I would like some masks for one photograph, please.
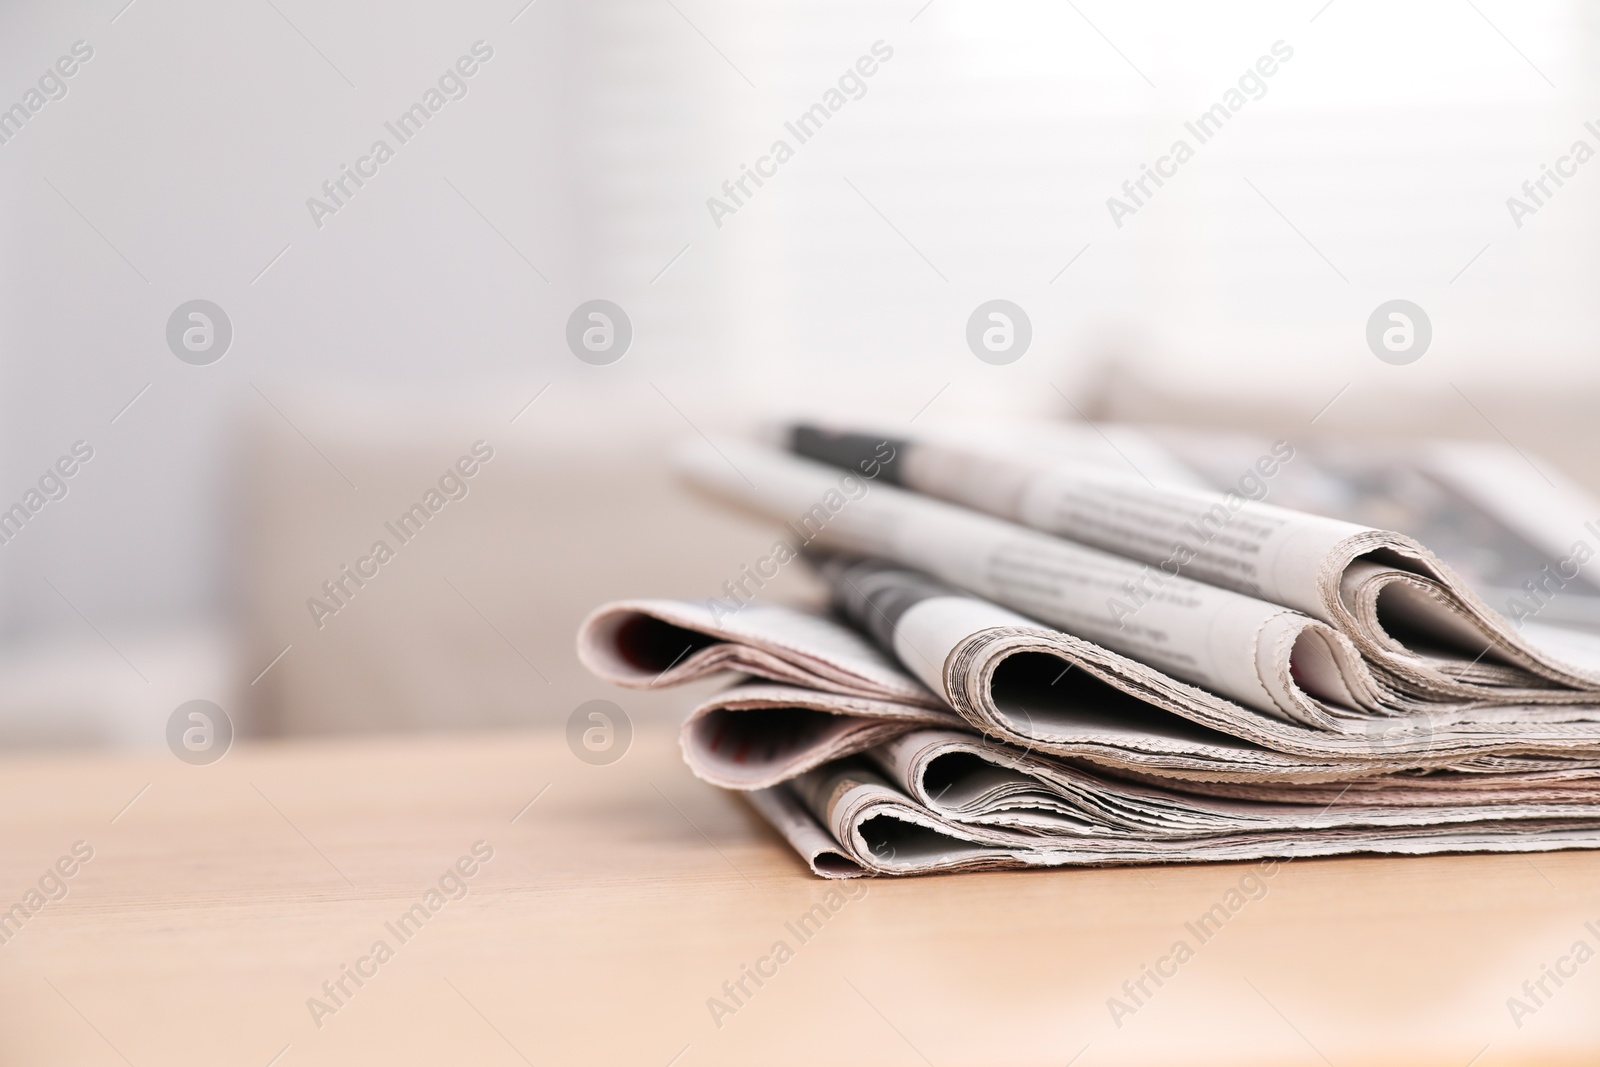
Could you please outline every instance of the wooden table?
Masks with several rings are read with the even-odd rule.
[[[0,908],[11,906],[81,840],[94,854],[0,949],[0,1064],[579,1064],[1044,1064],[1177,1063],[1433,1064],[1594,1063],[1600,1052],[1600,961],[1587,962],[1518,1026],[1506,1002],[1581,939],[1600,949],[1600,854],[1305,861],[1287,864],[1204,945],[1187,928],[1251,871],[1244,865],[966,875],[868,883],[798,937],[790,927],[838,885],[814,879],[742,802],[691,779],[667,733],[641,732],[619,764],[587,766],[552,732],[239,746],[213,766],[191,767],[168,755],[24,755],[0,760]],[[1108,1003],[1183,938],[1196,952],[1115,1022]],[[738,1001],[723,991],[782,942],[792,951]],[[426,894],[464,856],[471,878],[443,878],[454,899]],[[710,997],[737,1009],[713,1019]],[[494,854],[474,867],[473,844]],[[341,965],[367,973],[358,987]],[[416,904],[422,917],[394,924]]]

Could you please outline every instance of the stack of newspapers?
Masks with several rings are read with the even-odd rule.
[[[592,613],[578,634],[579,656],[596,675],[626,687],[661,688],[728,671],[740,680],[690,712],[681,732],[684,757],[699,778],[745,795],[819,875],[830,877],[1023,867],[1479,851],[1533,851],[1600,846],[1600,640],[1583,632],[1507,617],[1422,543],[1402,534],[1265,502],[1294,449],[1282,441],[1264,449],[1221,491],[1155,475],[1129,458],[1119,469],[1001,434],[918,439],[794,426],[773,446],[705,440],[679,455],[680,470],[696,486],[773,522],[774,545],[707,600],[614,602]],[[826,615],[766,602],[758,591],[786,566],[814,566],[832,595]],[[1525,604],[1552,601],[1560,589],[1528,582]]]

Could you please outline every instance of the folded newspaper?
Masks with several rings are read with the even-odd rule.
[[[1135,693],[1089,675],[1099,664],[1053,661],[1051,671],[1075,680],[1039,690],[1063,717],[1080,708],[1075,737],[1047,746],[982,728],[971,716],[933,707],[926,691],[844,624],[781,607],[753,606],[717,625],[704,604],[637,600],[601,607],[579,631],[582,660],[606,679],[639,688],[702,677],[699,669],[664,676],[664,668],[693,656],[762,677],[790,678],[808,663],[826,690],[759,682],[740,683],[694,709],[682,730],[684,757],[697,775],[724,788],[743,790],[818,873],[828,877],[997,867],[1307,856],[1361,851],[1422,852],[1564,848],[1600,844],[1600,744],[1588,758],[1482,757],[1425,773],[1397,771],[1420,761],[1372,759],[1363,753],[1350,762],[1297,760],[1219,733],[1189,728],[1161,710],[1176,703],[1142,705]],[[844,618],[862,619],[902,602],[901,618],[947,591],[925,577],[880,563],[823,561]],[[894,624],[881,617],[864,635],[894,640]],[[1002,609],[1003,627],[980,627],[969,637],[1018,628]],[[1029,625],[1047,642],[1051,631]]]
[[[729,442],[687,449],[680,464],[692,482],[783,523],[784,536],[754,570],[766,577],[804,551],[833,594],[831,618],[756,602],[750,596],[605,605],[580,628],[580,658],[600,677],[637,688],[670,685],[725,671],[744,678],[689,714],[681,743],[693,773],[721,787],[743,791],[819,875],[833,877],[1009,867],[1296,857],[1361,852],[1517,851],[1600,846],[1600,663],[1578,639],[1557,651],[1508,625],[1429,551],[1407,537],[1178,486],[1130,480],[1100,466],[1040,460],[1033,454],[796,430],[791,444],[811,459]],[[1180,563],[1152,530],[1200,542]]]
[[[1105,610],[1117,624],[1135,620],[1179,575],[1298,611],[1334,627],[1354,644],[1388,685],[1422,700],[1590,702],[1600,690],[1600,644],[1564,641],[1560,648],[1542,648],[1524,636],[1427,548],[1402,534],[1266,504],[1250,497],[1294,450],[1287,442],[1277,442],[1253,464],[1238,486],[1222,493],[1158,483],[1093,464],[1041,457],[1032,451],[996,443],[928,443],[797,426],[792,434],[794,452],[853,471],[871,463],[886,481],[1139,562],[1138,574],[1106,598]],[[895,458],[883,461],[879,450],[887,445]]]

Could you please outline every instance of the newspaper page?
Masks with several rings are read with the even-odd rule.
[[[799,453],[850,469],[888,445],[895,457],[887,473],[898,484],[1145,564],[1124,586],[1106,591],[1104,609],[1124,626],[1134,626],[1152,608],[1167,599],[1176,583],[1186,577],[1295,609],[1334,627],[1352,642],[1392,685],[1422,699],[1587,703],[1600,699],[1600,657],[1560,658],[1533,644],[1424,546],[1405,535],[1261,503],[1269,479],[1293,453],[1293,445],[1278,441],[1224,494],[1153,482],[1090,463],[1064,461],[1008,446],[885,438],[871,433],[833,432],[796,426],[790,444]]]
[[[1542,459],[1497,442],[1447,440],[1319,439],[1296,443],[1292,461],[1281,464],[1269,482],[1267,499],[1277,505],[1407,534],[1435,552],[1484,599],[1518,626],[1551,624],[1600,632],[1600,573],[1588,562],[1600,544],[1600,499]],[[1183,480],[1218,492],[1231,486],[1273,443],[1253,434],[1172,427],[1100,425],[1124,447],[1130,438],[1143,446],[1128,458],[1158,482],[1171,480],[1170,472],[1150,455],[1160,453],[1184,468]],[[1049,423],[1030,434],[1057,441],[1055,451],[1068,450],[1072,438],[1099,437],[1088,425]],[[1103,455],[1078,447],[1075,456],[1106,461]],[[1129,470],[1113,453],[1111,459],[1120,469]],[[1533,642],[1552,651],[1540,635]]]
[[[765,789],[821,764],[863,750],[918,725],[962,726],[963,720],[940,697],[897,667],[885,654],[848,627],[821,616],[778,605],[749,605],[737,612],[719,612],[701,602],[658,599],[613,602],[595,610],[580,626],[577,643],[581,662],[602,679],[633,688],[671,687],[723,672],[756,676],[769,682],[734,685],[694,708],[681,728],[680,742],[687,764],[697,776],[720,787],[742,790]]]
[[[662,674],[642,672],[633,683],[666,686],[687,683],[718,667],[777,680],[737,684],[696,706],[683,725],[679,743],[695,775],[720,787],[743,790],[764,788],[924,725],[965,727],[1030,750],[1046,751],[1125,771],[1204,781],[1327,781],[1424,765],[1467,766],[1487,752],[1508,756],[1538,742],[1481,731],[1466,748],[1446,741],[1430,749],[1431,727],[1406,720],[1366,720],[1342,748],[1312,730],[1237,705],[1097,646],[1040,626],[1006,609],[972,598],[926,576],[878,562],[837,560],[821,566],[847,618],[886,623],[887,652],[918,673],[946,701],[914,704],[828,689],[791,684],[797,676],[859,677],[868,660],[839,623],[787,609],[771,613],[764,630],[792,616],[783,646],[745,647],[745,638],[725,632],[726,649],[689,669]],[[604,666],[623,654],[607,644],[627,629],[611,625],[621,612],[637,611],[639,602],[624,602],[596,611],[581,641],[592,669],[611,681],[620,676]],[[651,618],[693,619],[704,608],[696,602],[650,601]],[[899,693],[918,691],[910,676],[890,684],[887,663],[875,663],[879,689]],[[1008,660],[1050,658],[1047,670],[1006,671]],[[661,657],[676,655],[681,646],[668,641]],[[1558,737],[1572,747],[1570,730]]]
[[[1096,642],[1245,705],[1298,723],[1331,728],[1337,718],[1398,712],[1351,642],[1331,627],[1285,607],[1184,578],[1172,578],[1135,621],[1120,620],[1106,604],[1144,570],[1139,563],[879,482],[869,476],[835,469],[771,449],[732,443],[695,442],[678,454],[680,468],[693,484],[780,521],[799,544],[882,557],[926,572],[1065,631]]]
[[[781,785],[744,794],[752,807],[776,830],[819,877],[835,879],[861,877],[868,873],[847,854],[834,838],[814,817],[790,785]]]
[[[824,763],[861,752],[923,725],[965,728],[965,722],[954,711],[776,684],[746,682],[717,694],[693,709],[680,730],[680,744],[687,764],[696,776],[719,787],[736,790],[764,789],[796,777]]]
[[[1087,641],[1049,628],[920,573],[879,560],[832,558],[817,562],[839,614],[870,634],[908,669],[938,691],[980,732],[1020,747],[1187,779],[1310,780],[1423,766],[1490,766],[1511,770],[1513,758],[1533,767],[1546,757],[1600,758],[1600,708],[1581,706],[1454,708],[1394,718],[1339,719],[1332,729],[1314,728],[1261,714]]]
[[[834,838],[841,852],[870,874],[915,875],[950,871],[1143,863],[1289,859],[1359,853],[1420,855],[1444,852],[1528,852],[1600,846],[1600,829],[1592,818],[1559,814],[1546,817],[1502,818],[1493,810],[1472,821],[1395,826],[1329,825],[1314,830],[1273,828],[1167,837],[1077,834],[1043,835],[970,824],[941,816],[915,800],[876,766],[855,758],[817,768],[794,783],[795,793]]]
[[[737,611],[718,611],[716,603],[657,599],[612,602],[593,611],[578,628],[577,640],[578,659],[592,672],[611,683],[632,688],[653,688],[679,684],[724,671],[737,671],[799,686],[893,702],[943,708],[944,701],[892,664],[882,652],[851,629],[816,615],[780,605],[750,604]]]
[[[1170,782],[1147,784],[1094,772],[1077,764],[982,741],[969,733],[917,727],[869,751],[869,757],[891,782],[934,813],[952,821],[1020,830],[1046,837],[1181,838],[1258,831],[1298,831],[1314,833],[1332,829],[1407,827],[1556,818],[1600,820],[1600,777],[1591,769],[1559,791],[1516,775],[1498,776],[1474,789],[1412,789],[1408,778],[1397,785],[1381,778],[1363,782],[1374,787],[1351,795],[1347,788],[1328,800],[1312,795],[1273,799],[1193,793]]]

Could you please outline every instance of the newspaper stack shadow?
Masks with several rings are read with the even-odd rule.
[[[832,589],[832,618],[776,606],[640,600],[602,606],[580,628],[579,656],[596,675],[624,686],[659,687],[730,671],[744,679],[692,711],[681,733],[685,760],[701,779],[745,793],[818,874],[829,877],[1019,867],[1470,851],[1530,851],[1600,846],[1600,656],[1574,638],[1555,651],[1515,631],[1420,544],[1399,535],[1252,502],[1030,457],[797,429],[792,443],[811,458],[731,443],[688,450],[681,463],[691,481],[786,524]],[[1183,530],[1198,521],[1221,531],[1195,547]]]

